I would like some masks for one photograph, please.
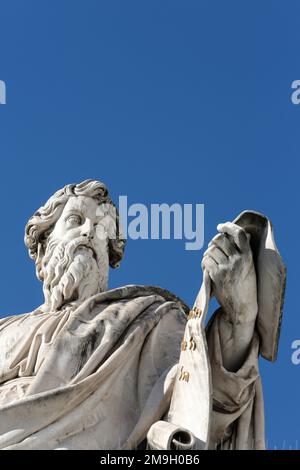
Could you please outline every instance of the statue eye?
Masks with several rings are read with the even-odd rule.
[[[81,225],[82,221],[80,216],[75,214],[71,215],[67,218],[67,223],[69,227],[75,227]]]

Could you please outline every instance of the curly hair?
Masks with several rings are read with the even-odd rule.
[[[41,279],[40,270],[40,266],[47,242],[47,239],[60,216],[69,198],[73,196],[88,196],[98,201],[99,205],[104,204],[109,204],[115,209],[116,219],[116,237],[108,240],[109,254],[109,263],[112,268],[118,267],[120,262],[123,257],[126,241],[121,235],[119,221],[119,214],[109,195],[108,191],[104,183],[94,180],[89,179],[77,184],[70,184],[55,192],[49,199],[46,204],[37,210],[27,223],[25,229],[25,236],[24,240],[29,252],[29,256],[35,261],[37,274],[38,278]]]

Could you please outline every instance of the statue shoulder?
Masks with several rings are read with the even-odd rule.
[[[136,297],[142,297],[155,295],[161,297],[163,301],[170,302],[174,302],[179,305],[186,315],[190,310],[187,304],[177,296],[166,289],[157,286],[143,285],[126,285],[121,287],[110,290],[93,297],[106,301],[110,300],[113,301],[124,300],[124,301],[132,299]]]
[[[46,313],[40,307],[30,312],[14,314],[12,315],[7,315],[0,318],[0,330],[4,327],[10,324],[15,323],[20,323],[25,320],[29,318],[36,317],[41,315],[45,315]]]

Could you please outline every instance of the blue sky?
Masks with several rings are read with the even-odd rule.
[[[296,0],[283,1],[272,0],[245,2],[234,0],[140,1],[10,0],[0,4],[0,77],[7,85],[7,104],[0,107],[0,193],[2,204],[0,242],[2,249],[0,316],[30,311],[42,302],[41,286],[35,278],[33,262],[28,258],[23,242],[23,231],[27,219],[54,191],[67,183],[93,178],[105,181],[114,199],[127,194],[129,203],[205,203],[205,245],[215,233],[217,223],[233,219],[243,209],[254,209],[266,214],[274,223],[276,240],[288,270],[286,297],[278,361],[274,364],[261,360],[266,410],[266,434],[269,448],[295,448],[300,446],[299,367],[291,363],[291,342],[300,338],[298,290],[299,276],[298,236],[299,232],[299,143],[300,107],[291,103],[291,83],[300,77],[299,47],[300,35],[299,23],[300,5]],[[204,251],[185,251],[183,241],[149,240],[129,241],[121,269],[111,272],[111,287],[131,283],[160,285],[171,290],[191,305],[201,282],[200,262]]]

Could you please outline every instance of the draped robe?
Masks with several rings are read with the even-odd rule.
[[[167,414],[175,381],[178,377],[178,363],[181,343],[187,320],[188,307],[178,298],[166,290],[148,286],[127,286],[95,295],[78,306],[68,307],[56,312],[44,312],[38,309],[30,313],[0,319],[0,449],[135,449],[145,444],[152,448],[170,448],[170,439],[155,441],[155,433],[151,432],[158,422],[168,421]],[[237,372],[229,372],[223,367],[219,333],[220,309],[214,316],[207,330],[208,351],[212,377],[213,408],[211,413],[210,448],[234,448],[239,449],[264,448],[264,420],[262,392],[258,369],[259,337],[255,331],[245,362]],[[191,415],[202,397],[195,391],[196,398],[190,409]],[[181,422],[167,424],[180,427]]]

